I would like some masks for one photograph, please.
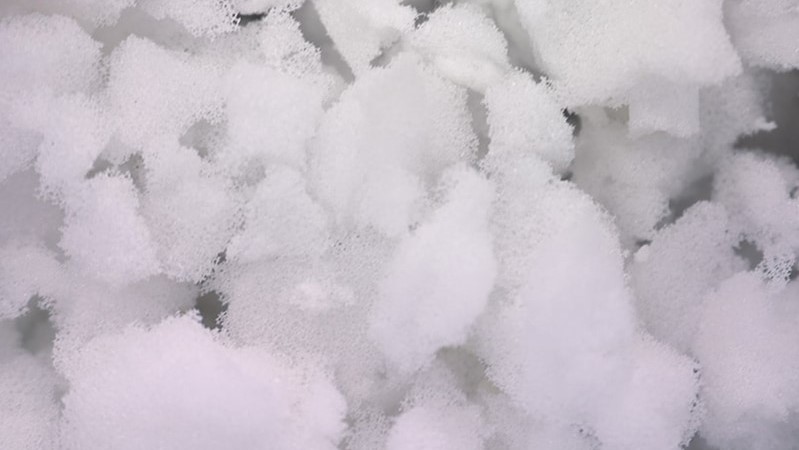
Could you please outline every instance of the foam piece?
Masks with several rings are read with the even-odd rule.
[[[73,190],[80,190],[80,186],[109,141],[111,133],[111,127],[104,113],[102,104],[97,98],[79,93],[53,98],[47,95],[33,95],[13,108],[13,123],[16,127],[33,132],[41,136],[39,143],[35,167],[41,178],[43,190],[63,201],[63,197]]]
[[[204,328],[191,316],[171,319],[151,328],[132,327],[121,333],[98,337],[85,346],[76,357],[65,366],[64,372],[73,387],[63,400],[65,406],[61,437],[66,448],[84,448],[88,445],[125,449],[147,447],[170,448],[217,448],[228,445],[243,448],[269,447],[279,449],[297,448],[334,449],[344,432],[343,415],[346,405],[342,397],[323,375],[312,370],[290,369],[271,356],[255,349],[234,347],[221,336]],[[169,423],[162,420],[161,413],[166,412],[177,421]]]
[[[794,231],[799,227],[799,201],[790,194],[797,181],[784,178],[791,172],[780,169],[781,163],[750,153],[737,153],[723,162],[714,181],[714,198],[725,206],[731,213],[732,220],[740,227],[744,237],[753,241],[762,252],[764,257],[759,268],[769,278],[778,283],[783,283],[787,281],[799,250],[799,239]]]
[[[245,207],[243,229],[232,238],[227,248],[227,255],[229,259],[246,263],[282,256],[295,257],[319,255],[324,252],[329,244],[329,233],[327,227],[327,216],[320,206],[307,194],[304,177],[296,171],[284,168],[277,168],[267,173],[265,180],[260,183],[254,194]]]
[[[38,155],[37,167],[42,176],[46,191],[56,193],[77,179],[81,179],[90,168],[108,138],[108,130],[99,112],[99,102],[87,95],[99,88],[100,74],[100,43],[96,42],[71,18],[31,14],[5,19],[0,24],[0,58],[7,62],[0,71],[0,122],[4,131],[2,154],[8,162],[0,173],[0,179],[26,167]]]
[[[61,241],[59,245],[74,264],[87,274],[108,283],[119,284],[138,281],[158,273],[160,268],[150,233],[145,222],[139,212],[139,199],[131,180],[125,177],[101,174],[86,183],[82,192],[71,199]]]
[[[722,24],[722,2],[717,0],[663,5],[655,5],[640,1],[632,3],[610,0],[587,5],[570,2],[556,5],[533,1],[516,1],[516,7],[544,66],[558,82],[567,83],[571,98],[598,99],[616,89],[625,87],[624,76],[644,76],[659,73],[672,82],[703,83],[715,83],[740,70],[740,64]],[[647,52],[652,48],[659,48],[657,53]],[[656,45],[658,41],[669,45]]]
[[[314,134],[323,112],[322,106],[329,85],[322,78],[312,79],[299,79],[293,74],[239,62],[225,77],[224,87],[227,117],[227,133],[230,158],[239,161],[241,165],[252,161],[277,162],[304,169],[306,162],[306,143]]]
[[[4,105],[8,102],[37,89],[45,89],[56,94],[70,92],[90,90],[99,80],[100,44],[94,41],[73,19],[61,16],[48,16],[40,14],[29,14],[4,19],[0,24],[0,60],[5,61],[0,70],[0,105]]]
[[[420,217],[426,188],[435,182],[437,174],[452,163],[473,159],[477,144],[465,107],[466,96],[463,90],[431,73],[410,54],[391,62],[387,68],[376,68],[361,77],[343,93],[340,101],[325,114],[311,149],[310,175],[314,181],[313,190],[332,211],[338,223],[354,225],[359,228],[373,227],[391,237],[407,232],[409,226]]]
[[[741,71],[740,62],[722,23],[722,1],[716,0],[655,5],[644,1],[627,2],[610,0],[586,4],[578,1],[555,3],[522,0],[514,2],[522,24],[529,34],[534,52],[544,71],[550,76],[569,106],[583,104],[630,105],[631,123],[639,132],[662,130],[682,136],[696,134],[698,114],[684,107],[696,107],[695,92],[697,87],[716,84]]]
[[[622,394],[610,401],[605,413],[598,416],[593,427],[603,448],[614,449],[643,448],[669,450],[685,448],[700,424],[704,410],[698,399],[700,381],[699,366],[696,362],[649,337],[644,336],[635,343],[632,355],[634,367]]]
[[[725,2],[729,31],[737,50],[744,61],[751,65],[769,68],[784,71],[799,67],[799,57],[793,44],[799,37],[799,13],[796,2],[792,0],[765,1],[759,0],[735,0]]]
[[[497,269],[488,228],[488,216],[493,196],[492,185],[473,171],[455,169],[445,174],[445,183],[450,185],[445,202],[432,216],[399,245],[380,288],[380,298],[375,306],[370,327],[371,334],[385,354],[387,359],[402,372],[413,371],[429,363],[440,348],[459,345],[465,342],[472,324],[485,307],[495,279]]]
[[[560,105],[556,102],[549,87],[545,83],[536,84],[530,76],[520,72],[513,72],[500,82],[492,85],[486,90],[484,102],[488,111],[488,119],[490,143],[490,159],[511,158],[518,155],[535,154],[550,164],[556,172],[560,173],[566,170],[574,156],[574,144],[572,138],[572,127],[567,124]]]
[[[126,145],[139,149],[158,139],[170,138],[176,139],[194,123],[202,119],[212,121],[217,117],[222,104],[222,99],[218,88],[220,72],[211,61],[192,58],[186,54],[167,50],[148,40],[131,36],[119,45],[111,55],[108,95],[116,122],[117,135]]]
[[[703,172],[698,170],[702,149],[697,139],[680,139],[661,133],[631,139],[623,123],[600,110],[591,109],[583,112],[581,133],[576,143],[576,156],[572,167],[575,183],[591,195],[616,216],[623,243],[628,246],[639,240],[652,240],[658,224],[670,214],[669,200],[681,193]]]
[[[214,36],[234,31],[237,24],[234,7],[230,0],[140,0],[139,7],[143,10],[157,19],[169,18],[180,24],[194,36]]]
[[[176,280],[199,282],[210,273],[241,220],[242,197],[233,189],[230,181],[216,172],[208,162],[201,159],[196,150],[165,142],[148,149],[143,155],[146,185],[141,207],[141,212],[151,233],[163,272]]]
[[[444,77],[466,87],[482,92],[490,85],[499,81],[511,69],[507,56],[507,44],[502,34],[478,7],[468,4],[462,4],[457,6],[446,5],[434,11],[421,26],[408,36],[405,44],[420,54]]]
[[[496,254],[500,264],[499,286],[505,290],[507,299],[498,305],[483,325],[481,354],[489,365],[489,377],[531,414],[558,417],[588,417],[604,406],[604,400],[616,396],[628,369],[627,355],[634,333],[633,313],[630,294],[625,285],[621,253],[609,220],[589,198],[568,184],[554,180],[546,164],[532,157],[513,162],[497,173],[498,199],[492,223],[495,235]],[[582,281],[578,284],[570,282],[577,275]],[[521,198],[518,192],[529,193]]]
[[[263,27],[258,33],[259,47],[266,59],[267,64],[290,73],[309,75],[319,74],[325,72],[322,63],[320,49],[308,42],[300,28],[300,23],[296,20],[286,10],[272,9],[262,21]]]
[[[328,34],[338,50],[355,75],[360,75],[369,69],[373,60],[400,38],[401,34],[409,32],[413,27],[414,18],[416,14],[413,7],[402,5],[396,0],[315,0],[313,4]]]
[[[741,273],[722,283],[717,290],[708,296],[695,346],[695,352],[702,364],[703,398],[708,410],[700,432],[710,445],[734,450],[746,448],[789,448],[795,441],[798,430],[795,415],[799,402],[796,375],[797,350],[795,344],[799,315],[796,306],[797,284],[793,282],[779,294],[774,293],[756,273]]]
[[[633,286],[637,295],[637,309],[648,330],[657,338],[684,352],[689,351],[699,325],[705,296],[723,280],[743,269],[743,263],[734,254],[733,248],[737,245],[739,237],[724,208],[716,203],[700,202],[689,208],[677,222],[659,231],[650,245],[644,246],[636,252],[630,271]]]

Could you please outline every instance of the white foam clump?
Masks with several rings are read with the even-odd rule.
[[[99,337],[85,345],[64,370],[72,388],[64,399],[64,412],[61,439],[66,448],[83,448],[93,446],[120,448],[218,448],[225,445],[240,448],[286,448],[333,449],[342,436],[345,401],[324,376],[309,369],[307,375],[298,375],[278,361],[254,349],[234,347],[190,317],[169,320],[147,329],[134,327],[120,333]],[[176,421],[164,421],[164,413]]]
[[[732,0],[725,3],[730,29],[730,33],[738,51],[744,60],[753,65],[774,68],[780,70],[788,70],[799,67],[799,54],[796,50],[795,42],[799,37],[799,10],[797,3],[791,0]]]
[[[722,22],[722,0],[654,4],[644,1],[633,2],[610,0],[587,4],[577,1],[554,3],[531,0],[517,0],[515,4],[522,24],[528,33],[538,61],[560,89],[566,102],[571,105],[592,104],[613,105],[628,104],[630,109],[630,128],[635,134],[661,130],[682,136],[695,135],[699,131],[698,88],[713,85],[741,71],[740,62]]]
[[[799,226],[799,200],[790,194],[799,184],[799,172],[791,165],[781,168],[782,164],[750,153],[742,153],[732,157],[722,163],[715,180],[714,198],[732,212],[732,218],[740,228],[744,238],[751,240],[763,254],[763,259],[760,263],[760,269],[770,278],[778,282],[787,282],[799,251],[799,236],[795,233]]]
[[[631,295],[625,284],[621,253],[607,218],[590,199],[566,183],[553,180],[551,172],[538,160],[511,160],[512,164],[500,169],[499,191],[501,198],[496,217],[497,249],[498,258],[513,265],[512,276],[500,281],[507,295],[482,325],[481,354],[489,365],[488,375],[533,417],[540,417],[558,428],[576,422],[592,430],[595,437],[609,448],[652,447],[673,448],[685,443],[694,430],[695,413],[690,406],[698,389],[687,358],[639,336],[636,329]],[[623,431],[636,416],[634,408],[653,406],[646,424],[637,422],[636,427],[647,427],[647,431],[637,435]],[[650,396],[654,386],[668,386],[668,394]],[[518,192],[536,193],[535,201],[514,194]],[[572,283],[572,276],[580,277],[581,283]],[[631,381],[641,376],[641,386]],[[534,223],[528,217],[539,218]]]
[[[13,121],[22,129],[39,134],[42,139],[39,144],[37,157],[34,165],[42,180],[42,189],[59,198],[65,203],[69,202],[69,195],[78,195],[86,176],[92,169],[96,160],[107,144],[111,134],[110,126],[100,101],[95,97],[82,94],[76,94],[50,98],[38,95],[31,98],[25,105],[15,108]]]
[[[397,0],[314,0],[313,5],[318,12],[322,23],[337,49],[354,74],[359,75],[370,68],[371,62],[398,40],[402,35],[413,29],[415,10],[409,6],[403,5]]]
[[[696,204],[686,211],[679,220],[659,232],[650,244],[637,251],[630,269],[633,285],[638,295],[638,311],[654,336],[682,351],[688,351],[699,327],[704,297],[722,281],[744,268],[743,262],[734,255],[733,247],[738,243],[738,237],[724,208],[716,204],[704,202]]]
[[[233,235],[240,221],[241,197],[233,188],[231,181],[217,171],[193,149],[170,143],[152,146],[143,155],[145,185],[140,208],[157,249],[158,258],[163,272],[179,280],[199,282],[212,271],[219,254],[224,251],[225,245]]]
[[[100,63],[100,44],[94,41],[74,20],[65,17],[29,14],[5,19],[0,24],[0,57],[4,62],[0,71],[0,79],[4,80],[0,89],[0,126],[3,130],[3,148],[0,153],[5,159],[0,174],[3,178],[28,167],[38,156],[39,170],[50,188],[56,191],[81,176],[88,170],[107,139],[107,128],[99,116],[96,102],[86,96],[98,87]],[[60,42],[63,46],[53,46],[50,42]]]
[[[443,347],[464,344],[472,324],[485,307],[496,276],[496,267],[488,225],[488,217],[493,196],[493,189],[489,182],[474,172],[462,169],[444,174],[445,183],[450,184],[445,203],[431,215],[430,221],[422,224],[398,246],[392,261],[388,264],[386,279],[380,284],[380,297],[375,307],[371,321],[371,332],[389,361],[402,371],[414,370],[432,361],[435,352]]]
[[[296,171],[286,168],[279,168],[268,173],[244,208],[244,226],[230,241],[227,251],[227,256],[233,260],[248,263],[279,256],[293,257],[318,254],[326,248],[329,237],[327,226],[327,218],[321,207],[308,195],[303,177]]]
[[[139,201],[132,182],[128,177],[101,175],[89,181],[86,185],[84,194],[73,194],[76,198],[69,206],[61,240],[59,244],[73,263],[89,276],[95,276],[105,282],[116,284],[124,284],[142,280],[159,272],[159,263],[156,257],[156,250],[145,221],[139,213]]]
[[[107,93],[116,126],[117,136],[124,144],[134,148],[141,149],[154,140],[166,138],[176,139],[194,123],[200,119],[212,120],[216,117],[223,103],[219,87],[220,72],[211,61],[163,48],[151,41],[132,35],[114,49],[110,59],[110,72]],[[130,98],[136,98],[136,102],[130,102]]]
[[[460,161],[467,161],[475,155],[477,145],[466,110],[466,94],[463,89],[436,75],[413,55],[405,53],[385,68],[375,68],[363,75],[343,93],[340,100],[324,117],[310,153],[312,186],[324,203],[331,208],[337,222],[362,227],[371,226],[391,237],[407,232],[409,226],[418,220],[424,205],[425,193],[442,168]]]
[[[535,83],[530,76],[522,73],[512,73],[499,82],[493,84],[486,90],[484,102],[489,112],[488,123],[490,128],[491,150],[492,157],[510,158],[514,154],[534,153],[550,164],[556,172],[561,173],[565,171],[574,158],[574,144],[572,140],[572,128],[564,120],[561,106],[556,102],[550,87],[542,83]]]
[[[304,147],[314,133],[323,111],[322,106],[330,84],[324,79],[304,79],[292,74],[252,64],[239,63],[225,76],[224,85],[227,114],[228,145],[232,147],[224,157],[232,159],[231,163],[249,163],[256,161],[279,162],[302,169],[306,163]],[[269,121],[260,120],[261,117],[270,117]]]
[[[243,172],[252,171],[252,167],[278,163],[304,170],[307,163],[306,146],[315,133],[336,82],[336,77],[326,71],[321,62],[320,51],[304,39],[298,23],[285,11],[271,10],[254,32],[255,47],[245,61],[231,59],[230,68],[222,78],[221,87],[224,98],[226,117],[226,136],[217,156],[221,162]]]
[[[798,406],[796,341],[798,313],[796,305],[797,285],[795,281],[781,293],[769,292],[769,288],[756,274],[743,273],[727,280],[708,296],[695,346],[696,355],[703,363],[703,393],[708,413],[700,432],[712,444],[719,448],[750,449],[789,448],[795,440],[797,425],[794,416]]]
[[[669,203],[674,197],[685,190],[687,184],[697,176],[697,162],[703,150],[696,139],[682,139],[662,134],[654,134],[632,139],[628,136],[626,127],[603,111],[593,110],[583,112],[581,133],[576,143],[575,161],[572,166],[575,184],[589,193],[615,216],[623,243],[628,244],[637,240],[652,239],[658,226],[671,213]]]
[[[21,100],[17,95],[22,95],[45,89],[56,94],[86,90],[97,80],[100,54],[100,45],[92,39],[74,19],[61,16],[49,16],[41,14],[29,14],[4,19],[0,25],[0,57],[5,62],[0,69],[0,76],[5,81],[0,89],[0,100],[4,106],[10,101]],[[51,44],[58,41],[58,45]]]
[[[507,55],[507,44],[499,29],[488,19],[483,11],[472,5],[467,4],[455,6],[444,6],[428,16],[428,20],[412,33],[406,44],[418,52],[438,70],[442,75],[455,82],[479,91],[484,91],[486,87],[501,80],[510,67]]]

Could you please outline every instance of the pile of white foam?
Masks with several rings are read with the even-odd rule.
[[[779,73],[799,69],[799,2],[795,0],[455,0],[4,0],[0,6],[0,445],[5,449],[430,449],[675,450],[699,441],[720,450],[792,450],[799,441],[799,168],[788,158],[736,144],[742,136],[773,131],[768,85]],[[799,126],[796,114],[779,126]]]

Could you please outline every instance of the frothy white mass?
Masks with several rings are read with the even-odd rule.
[[[7,449],[678,450],[791,450],[799,443],[799,157],[799,0],[5,0],[0,3],[0,447]]]

